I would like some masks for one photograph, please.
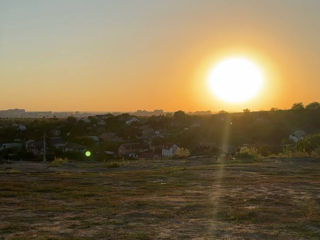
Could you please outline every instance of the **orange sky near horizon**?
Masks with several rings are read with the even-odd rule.
[[[162,109],[166,111],[182,110],[187,111],[211,110],[241,111],[245,108],[253,110],[268,110],[272,107],[283,109],[290,108],[293,103],[320,101],[318,91],[320,87],[320,70],[318,57],[320,53],[320,17],[318,13],[320,2],[312,0],[301,1],[297,0],[263,0],[259,1],[247,0],[211,0],[198,1],[190,0],[180,1],[176,0],[150,1],[145,0],[127,1],[61,1],[32,1],[5,0],[0,2],[0,77],[1,81],[0,96],[0,109],[17,108],[24,108],[28,110],[77,111],[126,111]],[[239,104],[228,104],[213,96],[207,85],[207,75],[214,64],[228,56],[242,56],[255,62],[263,72],[265,80],[261,93],[250,101]]]

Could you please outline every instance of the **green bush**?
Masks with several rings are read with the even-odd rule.
[[[260,155],[255,147],[248,146],[245,146],[241,147],[239,152],[237,153],[235,157],[238,159],[257,160],[255,159],[257,159],[261,156]]]
[[[57,167],[65,164],[69,162],[67,158],[55,158],[51,163],[50,161],[50,166],[52,166]]]
[[[175,159],[181,158],[185,158],[190,156],[190,152],[187,148],[183,148],[181,147],[179,148],[178,148],[176,152],[174,154],[173,158],[177,158]]]
[[[313,135],[309,135],[302,139],[298,141],[297,145],[296,146],[296,150],[300,152],[304,152],[310,154],[315,151],[319,148],[320,148],[320,134],[317,134]]]

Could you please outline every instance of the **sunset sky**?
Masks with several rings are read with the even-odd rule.
[[[314,0],[145,0],[89,0],[0,0],[0,109],[17,108],[24,108],[28,110],[79,111],[134,111],[138,109],[174,111],[181,109],[187,111],[210,110],[214,112],[219,110],[240,111],[244,108],[255,110],[268,110],[272,107],[289,108],[295,102],[305,102],[320,101],[320,13],[320,0]],[[207,76],[210,70],[220,60],[229,56],[241,56],[249,59],[259,66],[264,76],[262,91],[254,98],[241,104],[224,102],[214,97],[208,86]]]

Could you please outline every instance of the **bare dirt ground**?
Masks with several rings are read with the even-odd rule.
[[[220,163],[210,159],[199,159],[197,160],[184,160],[132,161],[123,163],[119,166],[106,163],[73,162],[58,166],[42,163],[17,162],[0,165],[0,239],[138,239],[142,240],[153,239],[303,239],[320,239],[320,159],[273,159],[252,163]]]

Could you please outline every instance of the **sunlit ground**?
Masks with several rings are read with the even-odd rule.
[[[136,161],[116,163],[67,163],[60,166],[50,166],[40,163],[0,164],[0,238],[11,239],[193,239],[320,239],[320,161],[316,159],[285,160],[274,159],[250,163],[225,162],[223,166],[214,159],[198,159],[200,160]]]
[[[217,221],[219,217],[218,214],[221,207],[220,204],[221,198],[223,195],[223,185],[224,171],[225,165],[228,160],[228,157],[226,153],[230,151],[228,151],[229,142],[230,130],[230,125],[233,123],[229,120],[231,119],[226,119],[226,122],[223,135],[222,134],[221,145],[222,153],[218,156],[216,169],[213,173],[212,171],[213,180],[213,184],[212,189],[211,196],[210,196],[213,208],[212,210],[213,214],[212,221],[209,230],[210,233],[213,233],[219,230],[219,226],[217,226]]]

